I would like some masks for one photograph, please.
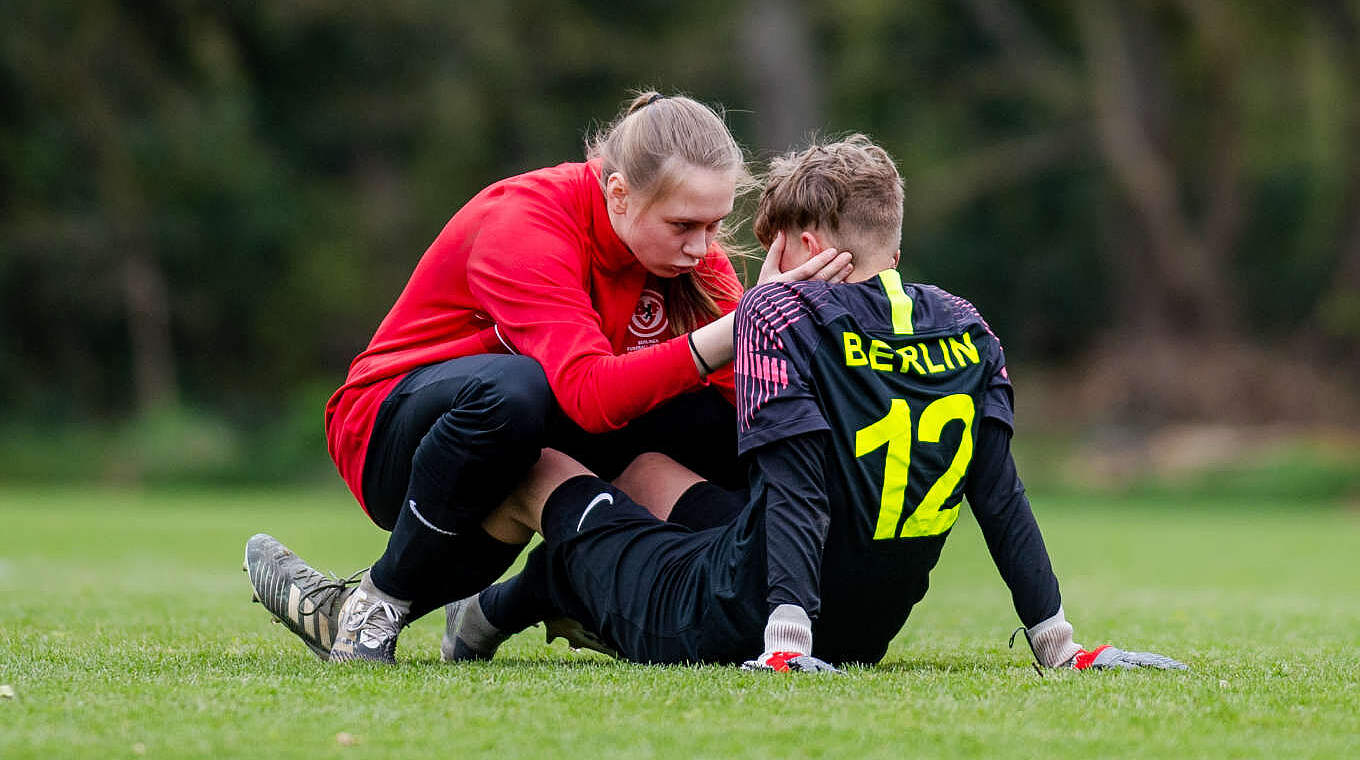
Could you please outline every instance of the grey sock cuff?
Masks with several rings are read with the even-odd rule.
[[[1059,610],[1051,617],[1026,630],[1035,656],[1040,664],[1050,667],[1056,667],[1062,665],[1073,658],[1082,647],[1073,642],[1073,627],[1066,621],[1063,608],[1060,606]]]
[[[797,652],[801,654],[811,654],[812,642],[811,621],[805,610],[797,605],[781,604],[770,614],[764,633],[765,652]]]
[[[365,572],[357,589],[363,591],[368,597],[378,599],[392,605],[399,613],[406,614],[410,612],[411,601],[399,599],[385,592],[376,586],[371,579],[369,572]]]

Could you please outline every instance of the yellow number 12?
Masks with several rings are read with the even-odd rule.
[[[898,532],[897,527],[904,509],[913,441],[911,411],[904,399],[892,399],[889,411],[885,416],[856,432],[855,446],[857,458],[888,445],[880,505],[874,538],[916,537],[937,535],[949,529],[958,517],[958,509],[942,510],[942,506],[965,474],[973,452],[971,429],[975,413],[972,398],[965,394],[952,394],[938,399],[927,406],[920,416],[918,435],[921,442],[938,444],[945,425],[952,420],[962,420],[964,427],[959,446],[948,468],[927,490],[924,496]]]

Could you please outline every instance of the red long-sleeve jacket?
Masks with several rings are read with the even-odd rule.
[[[705,383],[696,370],[685,338],[653,335],[659,308],[665,311],[659,291],[647,287],[649,274],[616,235],[609,220],[596,167],[587,163],[570,163],[515,176],[487,187],[457,212],[423,255],[408,283],[367,347],[352,363],[346,380],[326,404],[326,426],[329,451],[347,485],[362,505],[363,463],[380,404],[405,374],[415,368],[470,354],[518,352],[539,361],[562,410],[587,432],[614,430],[669,399]],[[741,293],[732,265],[721,249],[714,245],[696,271],[701,276],[730,280],[733,293]],[[728,367],[707,378],[732,400],[732,374]],[[735,309],[736,301],[718,300],[723,313]]]

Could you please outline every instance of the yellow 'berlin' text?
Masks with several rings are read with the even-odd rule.
[[[876,371],[905,373],[914,372],[920,375],[933,375],[951,371],[980,363],[979,352],[968,333],[929,341],[920,341],[900,346],[895,349],[886,342],[875,338],[868,339],[854,332],[843,331],[844,358],[847,367],[866,366]]]

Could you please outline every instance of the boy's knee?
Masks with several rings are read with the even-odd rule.
[[[658,452],[644,452],[637,455],[613,482],[623,490],[632,492],[624,483],[631,485],[643,482],[653,478],[671,476],[687,472],[685,468],[668,455]]]

